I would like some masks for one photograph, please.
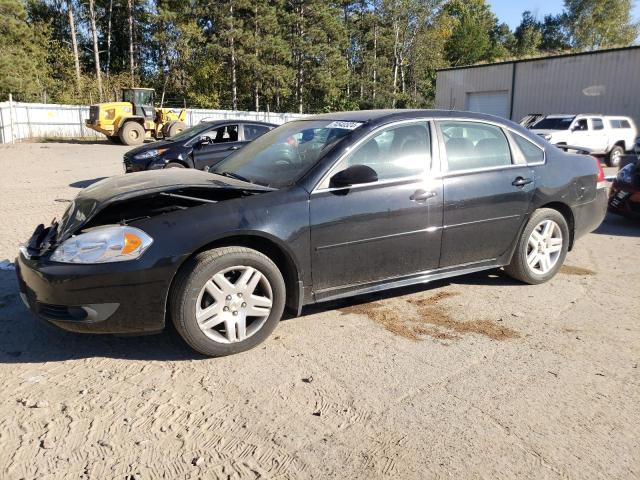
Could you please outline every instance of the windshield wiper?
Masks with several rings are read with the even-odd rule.
[[[254,183],[250,181],[250,180],[243,176],[236,173],[232,172],[225,171],[220,173],[216,172],[218,174],[226,177],[231,178],[249,183]]]

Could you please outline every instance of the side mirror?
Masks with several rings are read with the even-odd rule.
[[[378,181],[378,176],[375,170],[365,165],[353,165],[344,170],[341,171],[332,176],[330,182],[330,186],[333,188],[345,187],[360,184],[373,183]]]

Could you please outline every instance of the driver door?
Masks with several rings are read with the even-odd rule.
[[[238,124],[224,125],[201,136],[201,139],[205,137],[210,137],[210,143],[195,143],[193,150],[193,158],[194,168],[204,170],[216,164],[241,147],[246,143],[240,137],[240,132]]]
[[[315,189],[310,198],[311,251],[314,292],[318,298],[329,298],[338,288],[385,280],[437,268],[440,254],[442,215],[442,180],[432,181],[429,174],[432,154],[431,124],[425,121],[396,123],[375,132],[338,163]],[[365,165],[374,169],[379,177],[377,182],[333,189],[329,178],[352,165]]]

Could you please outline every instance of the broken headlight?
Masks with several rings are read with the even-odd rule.
[[[155,149],[149,150],[139,154],[135,155],[135,158],[140,160],[152,158],[156,157],[162,154],[168,150],[169,149],[163,148],[159,149]]]
[[[127,226],[102,226],[70,238],[63,242],[54,252],[51,257],[51,261],[66,263],[74,263],[87,264],[116,262],[134,260],[140,257],[149,246],[153,243],[153,239],[140,229]]]

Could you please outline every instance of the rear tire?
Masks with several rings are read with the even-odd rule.
[[[617,145],[609,152],[607,164],[611,167],[617,167],[620,165],[621,159],[624,154],[624,150],[621,146]]]
[[[171,123],[167,129],[167,134],[168,138],[170,138],[178,134],[184,130],[186,129],[186,124],[180,121],[176,121]]]
[[[128,121],[121,127],[119,133],[119,137],[122,143],[129,146],[135,145],[139,145],[143,143],[145,138],[145,131],[142,125],[134,121]]]
[[[178,274],[170,295],[170,311],[175,328],[184,340],[195,350],[207,356],[218,357],[237,353],[251,349],[265,340],[279,323],[284,309],[286,297],[286,287],[281,273],[276,265],[262,253],[243,247],[222,247],[201,253],[187,261]]]
[[[543,208],[534,212],[523,231],[520,237],[510,264],[504,267],[505,272],[513,278],[532,285],[544,283],[554,277],[561,267],[567,254],[570,237],[568,225],[563,215],[555,209]]]

